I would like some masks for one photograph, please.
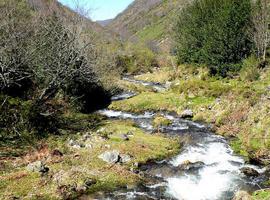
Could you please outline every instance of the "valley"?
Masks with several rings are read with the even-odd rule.
[[[70,8],[55,0],[0,0],[0,199],[42,199],[46,200],[77,199],[83,200],[102,199],[122,200],[131,199],[152,200],[156,199],[183,200],[270,200],[270,195],[270,56],[270,5],[268,0],[249,1],[216,0],[135,0],[114,19],[93,22],[78,2],[77,9]]]

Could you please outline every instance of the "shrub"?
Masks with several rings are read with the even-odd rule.
[[[250,54],[252,46],[252,44],[248,35],[248,29],[250,24],[251,14],[251,4],[250,0],[243,0],[239,1],[231,0],[195,0],[195,2],[183,10],[180,14],[175,28],[176,38],[176,44],[178,61],[181,63],[194,63],[205,64],[210,67],[213,74],[218,74],[226,77],[227,71],[236,71],[240,69],[239,64],[243,58]]]
[[[258,67],[259,63],[256,57],[254,56],[250,56],[250,57],[244,60],[243,62],[243,66],[240,72],[240,77],[242,81],[255,81],[259,79],[260,75],[260,71]]]
[[[132,74],[139,73],[147,72],[151,71],[152,68],[157,67],[159,66],[155,55],[151,50],[146,47],[142,45],[130,45],[132,46],[127,45],[126,49],[124,54],[120,55],[117,56],[116,65],[116,66],[121,68],[123,72]]]
[[[30,101],[24,101],[19,98],[16,97],[16,98],[5,95],[0,94],[0,138],[4,139],[19,138],[21,135],[23,131],[27,129],[28,115],[30,111],[31,103]]]

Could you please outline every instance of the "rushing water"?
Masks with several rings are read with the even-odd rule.
[[[163,116],[173,121],[169,126],[160,127],[162,132],[169,135],[179,136],[181,138],[187,138],[184,143],[181,149],[181,153],[173,158],[140,167],[148,177],[151,177],[151,181],[135,188],[131,189],[123,189],[106,195],[101,198],[106,199],[169,199],[192,200],[231,200],[236,191],[240,190],[253,191],[260,188],[260,183],[263,179],[263,175],[256,178],[247,177],[241,173],[240,169],[247,166],[256,169],[258,172],[263,173],[263,169],[257,166],[247,165],[242,157],[235,155],[225,139],[210,132],[206,125],[184,120],[173,114],[163,113]],[[101,110],[101,114],[113,119],[130,119],[137,123],[139,127],[151,133],[155,131],[152,125],[152,121],[155,116],[155,112],[146,112],[142,114],[136,114],[110,110]],[[146,82],[141,82],[133,80],[131,82],[146,84]],[[160,87],[163,88],[162,84]]]
[[[158,91],[162,91],[166,89],[166,86],[162,84],[158,83],[143,81],[134,79],[130,77],[125,77],[122,79],[132,83],[144,85],[142,86],[152,87],[154,90]]]

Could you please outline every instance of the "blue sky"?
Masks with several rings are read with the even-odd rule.
[[[57,0],[60,2],[65,5],[69,6],[70,8],[74,8],[75,4],[74,2],[79,2],[80,6],[82,6],[86,8],[91,10],[90,12],[90,16],[92,20],[96,21],[97,20],[102,20],[114,18],[114,17],[125,9],[129,4],[133,2],[133,0]]]

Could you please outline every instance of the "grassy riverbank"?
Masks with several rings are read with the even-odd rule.
[[[135,112],[142,112],[148,110],[163,110],[174,111],[179,114],[186,109],[191,109],[194,113],[193,121],[201,121],[213,124],[214,130],[219,134],[232,138],[232,147],[239,153],[249,159],[256,160],[264,164],[269,163],[269,158],[270,142],[269,131],[270,123],[268,114],[270,109],[269,105],[270,91],[270,71],[266,69],[260,71],[260,78],[254,82],[242,80],[238,77],[227,79],[217,78],[208,76],[207,70],[201,68],[181,66],[175,71],[164,69],[165,72],[157,71],[151,74],[140,75],[138,79],[156,82],[171,82],[171,87],[169,90],[159,93],[145,90],[135,97],[130,99],[118,102],[114,102],[110,107],[114,109]],[[165,80],[163,74],[167,74]]]
[[[134,112],[143,112],[147,110],[153,110],[157,111],[164,110],[177,112],[180,115],[185,109],[191,109],[194,114],[193,120],[212,124],[215,132],[230,139],[232,147],[236,153],[245,157],[247,161],[256,162],[260,164],[268,165],[270,161],[270,139],[269,132],[270,123],[269,118],[270,106],[270,73],[269,69],[260,70],[260,78],[255,81],[247,81],[243,80],[239,77],[228,79],[217,78],[208,76],[207,70],[199,68],[180,66],[176,71],[172,69],[162,69],[153,73],[135,77],[140,80],[163,83],[170,82],[171,86],[168,90],[159,93],[140,88],[141,93],[137,96],[120,102],[114,102],[111,106],[112,109]],[[264,200],[270,198],[270,190],[261,190],[254,193],[251,198],[255,200]],[[122,84],[124,88],[129,88],[127,84]]]
[[[83,194],[92,194],[99,191],[105,192],[113,190],[120,187],[131,187],[143,181],[143,177],[133,172],[137,168],[139,163],[145,163],[150,160],[159,160],[176,154],[179,150],[179,142],[172,138],[167,138],[161,135],[157,134],[152,135],[144,133],[141,129],[137,128],[133,122],[129,121],[114,121],[100,120],[96,128],[81,131],[76,134],[72,133],[66,133],[60,136],[52,136],[40,142],[37,148],[33,149],[22,157],[5,159],[1,160],[0,171],[0,199],[24,198],[25,199],[58,199],[75,198]],[[114,150],[131,157],[131,161],[123,164],[118,163],[114,164],[109,164],[100,159],[99,155],[105,152]],[[35,171],[32,172],[27,170],[27,164],[42,160],[49,169],[48,173],[42,174]],[[86,124],[89,115],[84,115],[80,114],[71,116],[76,121],[81,121],[83,126]],[[123,139],[121,135],[127,133],[131,134],[128,140]],[[82,147],[71,146],[71,141],[76,141],[74,143]],[[92,182],[89,186],[86,185],[87,182]]]

